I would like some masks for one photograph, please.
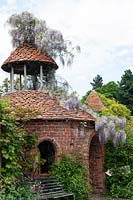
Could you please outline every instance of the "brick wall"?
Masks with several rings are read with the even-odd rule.
[[[80,157],[89,174],[89,170],[90,172],[90,176],[91,182],[96,192],[102,192],[104,186],[102,170],[103,160],[103,147],[99,144],[97,138],[95,142],[95,136],[94,128],[90,123],[86,124],[87,127],[84,126],[83,123],[76,121],[50,121],[37,120],[27,123],[26,128],[27,131],[38,136],[38,141],[36,145],[36,148],[38,148],[38,145],[42,142],[46,140],[50,141],[54,146],[55,150],[55,160],[58,161],[60,160],[62,154],[67,154],[71,155],[76,154]]]
[[[103,192],[105,188],[104,187],[104,183],[105,173],[103,172],[104,156],[104,147],[101,143],[100,145],[99,139],[97,135],[94,135],[92,138],[90,145],[89,158],[89,166],[90,176],[90,180],[95,192],[100,193],[98,192],[102,193]]]

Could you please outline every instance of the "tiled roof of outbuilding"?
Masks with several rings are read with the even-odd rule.
[[[19,47],[12,52],[10,56],[6,59],[2,66],[2,69],[8,72],[9,72],[9,67],[7,66],[8,64],[22,62],[29,61],[33,62],[31,61],[45,63],[49,63],[53,64],[54,68],[57,69],[58,67],[56,63],[50,56],[46,55],[39,50],[27,44],[23,44],[25,45]]]
[[[77,111],[78,110],[67,110],[67,109],[62,107],[57,99],[54,97],[49,96],[48,93],[47,93],[43,91],[36,91],[32,90],[34,91],[19,91],[8,94],[7,94],[3,97],[6,98],[10,100],[10,105],[9,107],[11,110],[15,108],[20,108],[29,110],[30,109],[38,112],[39,114],[35,118],[39,119],[54,120],[62,120],[66,119],[71,120],[90,121],[94,121],[94,118],[86,112],[85,112],[81,110]]]
[[[97,112],[103,110],[105,107],[98,95],[96,91],[92,91],[87,98],[86,103],[88,106],[92,108],[92,110]]]

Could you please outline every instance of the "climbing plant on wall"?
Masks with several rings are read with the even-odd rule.
[[[100,141],[105,144],[105,166],[104,166],[106,174],[106,185],[107,191],[110,196],[114,198],[132,198],[133,194],[133,152],[133,135],[132,133],[133,129],[133,125],[131,120],[130,111],[125,105],[120,104],[113,99],[109,99],[104,96],[104,95],[97,93],[105,107],[100,112],[96,113],[95,114],[96,121],[95,128],[99,137]]]
[[[1,163],[1,176],[3,177],[7,177],[13,179],[24,174],[25,170],[24,166],[29,167],[31,167],[27,161],[25,155],[25,149],[27,151],[33,147],[35,143],[36,139],[36,137],[32,135],[26,133],[23,128],[22,125],[20,126],[16,119],[10,116],[9,113],[8,107],[8,102],[4,100],[0,99],[0,109],[1,133],[0,141]]]
[[[101,115],[97,120],[96,125],[96,129],[98,129],[99,136],[102,141],[106,142],[105,147],[105,171],[109,171],[109,176],[107,172],[106,181],[106,185],[108,192],[109,195],[114,198],[131,198],[133,195],[133,152],[133,136],[132,132],[133,128],[133,125],[131,121],[130,110],[125,106],[116,102],[117,101],[109,99],[104,96],[105,95],[98,94],[103,103],[105,107],[101,112],[100,115]]]
[[[36,198],[32,198],[32,193],[30,189],[31,188],[26,188],[21,186],[19,181],[25,177],[28,177],[29,170],[31,170],[34,162],[34,158],[28,153],[34,146],[37,138],[33,135],[26,133],[24,129],[23,128],[23,124],[29,119],[24,117],[24,121],[22,121],[22,117],[23,117],[25,111],[17,109],[16,114],[15,115],[15,110],[11,112],[11,110],[9,110],[9,102],[2,99],[0,99],[0,126],[1,130],[0,135],[0,198],[1,200],[10,199],[21,199],[21,195],[27,199],[34,199]],[[18,116],[21,121],[21,126],[19,123],[14,116]],[[18,114],[21,113],[21,115]]]

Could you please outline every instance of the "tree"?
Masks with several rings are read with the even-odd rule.
[[[93,86],[92,90],[87,91],[85,95],[82,97],[81,102],[83,104],[84,104],[87,98],[91,92],[93,90],[97,90],[97,89],[100,90],[100,91],[97,91],[100,93],[102,87],[103,85],[103,80],[101,76],[99,75],[98,75],[92,80],[94,81],[89,83],[92,85],[92,88]]]
[[[105,84],[101,87],[96,88],[95,91],[101,94],[104,94],[104,96],[110,99],[114,99],[118,100],[118,91],[119,87],[118,89],[118,84],[113,81],[110,82],[106,83],[108,84]],[[92,90],[90,90],[82,97],[81,102],[81,103],[85,103],[86,99]]]
[[[10,34],[12,38],[12,41],[13,47],[17,47],[24,44],[25,43],[27,43],[35,47],[36,47],[46,54],[50,55],[54,58],[59,57],[63,65],[65,64],[65,59],[68,66],[72,63],[74,56],[74,49],[75,49],[80,52],[80,47],[78,46],[73,47],[72,42],[67,40],[64,40],[63,34],[59,31],[49,28],[44,20],[40,20],[35,17],[30,13],[26,11],[27,12],[23,12],[20,14],[14,14],[8,19],[7,23],[10,27]]]
[[[74,92],[70,93],[70,92],[72,89],[71,87],[65,79],[59,76],[55,76],[55,78],[53,79],[48,76],[48,80],[47,85],[44,85],[43,88],[44,89],[52,93],[52,94],[60,99],[63,98],[63,99],[67,99],[72,96],[76,96],[78,95]],[[10,80],[7,78],[5,78],[1,86],[0,87],[0,95],[6,93],[10,91]],[[20,86],[20,81],[19,77],[16,77],[14,81],[14,90],[16,91],[22,89],[23,89],[24,85],[24,82],[21,83],[21,89]],[[31,77],[29,76],[27,76],[27,88],[30,90],[34,89],[33,88],[31,84],[30,85]]]
[[[7,78],[5,78],[1,86],[0,87],[0,94],[6,93],[10,91],[10,80]],[[20,88],[19,84],[20,80],[17,76],[16,79],[14,81],[14,88],[15,90],[19,90],[20,89],[19,86]]]
[[[118,82],[119,89],[118,90],[118,98],[119,102],[127,106],[131,111],[133,114],[133,74],[131,70],[126,70],[123,75],[122,74],[121,80],[122,81]]]
[[[111,197],[116,198],[131,198],[133,195],[133,187],[132,183],[133,177],[133,157],[132,153],[133,148],[132,125],[130,111],[125,105],[120,104],[114,99],[108,99],[111,98],[118,98],[117,95],[118,94],[120,85],[123,86],[122,89],[125,87],[124,83],[130,81],[129,87],[131,83],[132,75],[130,69],[123,78],[124,80],[119,83],[119,87],[115,82],[110,82],[100,88],[95,89],[100,93],[98,95],[105,107],[102,111],[95,116],[96,120],[95,125],[95,129],[98,135],[101,142],[106,142],[105,147],[105,162],[104,169],[110,172],[111,176],[105,176],[106,188],[108,193]],[[91,91],[88,91],[84,97],[83,95],[81,102],[84,103],[87,97]],[[132,86],[129,91],[131,91]],[[133,84],[133,79],[132,82]],[[128,86],[127,89],[128,90]]]
[[[2,85],[0,87],[0,93],[7,93],[10,89],[10,80],[9,82],[8,78],[5,78]]]
[[[108,98],[115,98],[117,101],[118,96],[117,98],[118,88],[118,84],[113,81],[109,82],[108,83],[103,85],[102,87],[98,88],[96,88],[96,91],[102,94],[103,94]]]
[[[103,80],[101,76],[99,75],[98,75],[92,80],[94,81],[89,83],[92,85],[92,86],[94,90],[97,88],[101,88],[103,85]]]

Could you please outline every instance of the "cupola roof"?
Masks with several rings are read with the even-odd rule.
[[[40,72],[40,65],[42,65],[45,72],[49,71],[49,69],[55,69],[55,71],[58,67],[58,66],[54,60],[49,56],[45,54],[36,48],[32,47],[31,45],[25,44],[24,45],[19,47],[11,53],[11,54],[5,61],[1,67],[4,71],[9,72],[11,71],[11,67],[14,67],[14,73],[17,74],[23,74],[23,66],[26,65],[27,67],[27,75],[31,75],[35,73],[35,72],[38,73]]]

